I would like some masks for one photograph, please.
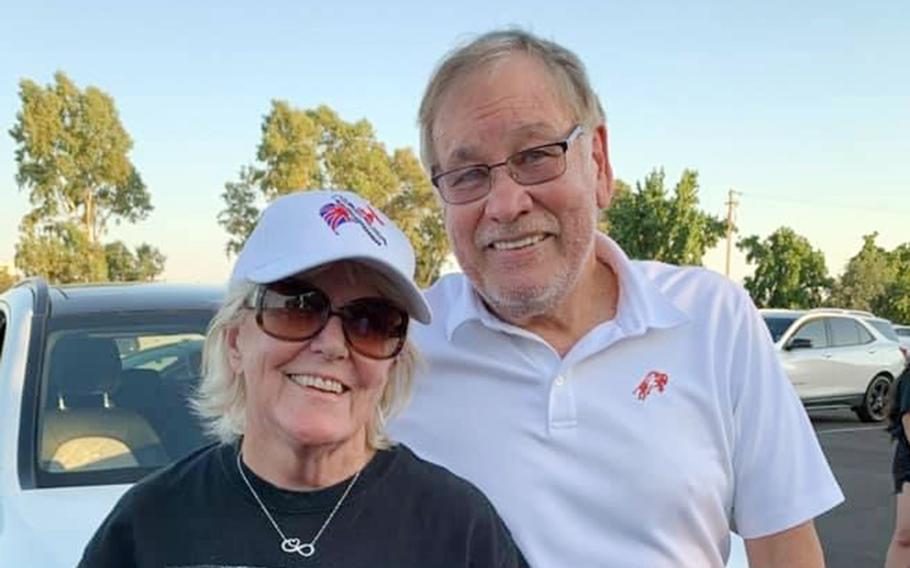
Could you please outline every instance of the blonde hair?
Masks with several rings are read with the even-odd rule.
[[[249,282],[238,282],[231,285],[221,306],[212,320],[204,344],[202,356],[202,381],[190,402],[193,409],[203,420],[207,433],[223,443],[232,443],[244,433],[246,425],[246,390],[244,380],[232,370],[229,359],[227,336],[229,330],[239,325],[244,315],[244,304],[258,286]],[[392,444],[385,431],[386,421],[396,415],[406,406],[411,394],[415,374],[422,363],[416,347],[408,337],[401,351],[396,357],[367,430],[367,444],[374,449],[385,449]],[[380,295],[394,299],[399,295],[390,281],[373,269],[354,262],[343,261],[350,280],[367,281],[377,286]],[[327,265],[305,273],[303,277],[311,277],[328,268]]]
[[[516,53],[528,55],[543,63],[557,89],[557,93],[572,113],[576,121],[590,131],[604,122],[605,116],[599,98],[591,86],[583,63],[573,52],[553,42],[542,39],[528,32],[516,28],[489,32],[454,50],[445,57],[433,73],[424,93],[420,106],[418,120],[420,131],[421,159],[425,168],[431,175],[438,165],[433,142],[433,127],[442,99],[457,79],[477,69]]]

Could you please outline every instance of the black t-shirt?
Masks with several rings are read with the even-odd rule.
[[[897,441],[902,444],[908,445],[908,443],[902,421],[903,415],[910,411],[910,366],[898,377],[892,387],[896,390],[895,395],[891,400],[892,408],[890,409],[888,430]]]
[[[215,445],[204,448],[133,486],[119,501],[87,546],[79,568],[167,567],[172,568],[251,568],[306,567],[365,568],[526,567],[525,561],[494,508],[477,488],[441,467],[422,460],[403,444],[375,453],[317,543],[317,552],[309,558],[283,552],[279,535],[252,496],[237,470],[237,446]],[[244,466],[244,473],[286,536],[309,542],[318,531],[349,484],[349,480],[315,492],[290,492],[271,485]]]

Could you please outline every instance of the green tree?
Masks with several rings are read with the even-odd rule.
[[[860,251],[848,261],[845,271],[833,286],[831,295],[828,302],[831,306],[862,310],[874,310],[874,304],[879,303],[887,287],[892,283],[896,276],[896,263],[892,262],[891,256],[886,250],[875,243],[878,233],[874,232],[863,236],[863,245]]]
[[[70,220],[79,219],[90,242],[95,243],[104,232],[109,218],[134,222],[146,217],[151,210],[150,197],[138,172],[128,157],[132,142],[121,123],[112,98],[97,88],[90,86],[81,91],[62,71],[54,75],[54,84],[42,87],[27,79],[21,81],[19,94],[22,105],[10,134],[18,146],[15,153],[18,170],[16,180],[20,187],[29,190],[30,201],[34,208],[28,215],[34,221],[64,215]]]
[[[895,323],[910,325],[910,271],[905,270],[894,279],[886,288],[885,292],[873,305],[873,311],[877,314],[890,320]]]
[[[137,247],[135,254],[121,241],[116,241],[105,245],[104,249],[108,274],[107,279],[114,282],[139,281],[151,281],[163,271],[165,258],[160,252],[145,243]]]
[[[52,283],[85,283],[105,280],[107,276],[107,269],[103,247],[95,243],[91,243],[82,227],[78,223],[62,222],[39,224],[23,222],[20,239],[16,245],[15,264],[28,276],[40,275],[46,278]]]
[[[11,274],[5,265],[0,268],[0,294],[4,291],[9,288],[19,280],[12,274]]]
[[[762,241],[756,234],[743,239],[737,243],[737,247],[745,252],[747,263],[755,265],[754,275],[745,278],[744,285],[757,305],[761,307],[804,309],[816,307],[822,303],[833,282],[828,276],[824,255],[820,250],[813,249],[807,239],[787,227],[781,227]]]
[[[910,324],[910,243],[905,243],[900,245],[888,254],[893,276],[885,285],[883,291],[872,303],[871,307],[874,312],[897,323]]]
[[[430,181],[413,152],[407,149],[399,149],[394,152],[391,164],[392,170],[399,181],[399,191],[388,203],[384,209],[387,213],[409,237],[418,259],[415,278],[421,285],[430,285],[438,276],[438,272],[449,251],[443,218]]]
[[[17,247],[16,264],[26,275],[44,275],[56,282],[81,282],[107,277],[101,239],[106,233],[110,221],[134,223],[146,217],[152,209],[149,192],[129,157],[132,141],[122,125],[112,97],[95,87],[78,88],[63,72],[57,72],[53,84],[42,87],[27,79],[21,80],[19,92],[21,108],[9,133],[16,143],[17,183],[21,189],[27,189],[32,208],[25,216],[20,227],[20,241]],[[70,255],[76,263],[68,268],[59,264]],[[63,245],[76,247],[68,251],[60,250]]]
[[[227,206],[217,216],[218,221],[225,229],[229,236],[226,246],[226,254],[239,254],[246,239],[253,230],[260,213],[257,203],[257,189],[261,187],[260,180],[262,173],[253,166],[245,166],[240,169],[238,181],[230,181],[225,183],[225,192],[221,195]]]
[[[684,170],[671,195],[666,190],[664,184],[665,175],[663,169],[655,169],[647,175],[643,183],[638,181],[634,190],[621,180],[617,181],[611,207],[602,213],[600,225],[623,249],[632,258],[658,260],[679,265],[700,265],[707,249],[715,245],[725,233],[726,225],[724,221],[698,209],[698,173],[693,170]]]
[[[828,303],[833,306],[854,309],[868,310],[898,323],[910,322],[910,243],[902,244],[890,252],[876,244],[878,232],[863,236],[863,244],[859,252],[848,261],[845,271],[834,285]]]
[[[242,167],[237,180],[227,182],[222,196],[226,207],[218,215],[218,221],[228,233],[226,252],[230,255],[238,252],[255,225],[262,207],[274,198],[293,191],[317,188],[354,190],[386,212],[410,238],[417,254],[417,281],[425,286],[437,277],[447,249],[441,210],[434,196],[430,182],[410,148],[397,150],[390,155],[376,137],[369,121],[346,122],[327,106],[306,110],[295,108],[285,101],[273,101],[261,127],[262,137],[256,152],[256,163]]]

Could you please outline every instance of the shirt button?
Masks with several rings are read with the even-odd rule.
[[[562,377],[561,375],[556,378],[555,383],[558,386],[562,386],[565,384],[565,380],[563,376]]]

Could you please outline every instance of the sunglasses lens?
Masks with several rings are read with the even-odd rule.
[[[302,341],[316,336],[325,327],[329,317],[334,313],[340,317],[346,340],[353,349],[363,355],[378,359],[391,358],[399,352],[405,341],[408,323],[407,313],[389,301],[379,298],[366,298],[353,301],[333,312],[329,297],[319,289],[292,281],[274,283],[265,288],[259,301],[257,319],[263,331],[276,338],[293,341]]]
[[[314,336],[323,328],[329,314],[330,302],[323,292],[310,288],[303,289],[279,283],[266,288],[262,296],[260,317],[263,330],[275,337],[292,340],[302,340]]]
[[[396,355],[403,345],[407,330],[408,317],[405,312],[390,302],[380,299],[369,298],[351,302],[341,309],[344,329],[347,338],[353,348],[364,355],[375,358],[387,358]]]

